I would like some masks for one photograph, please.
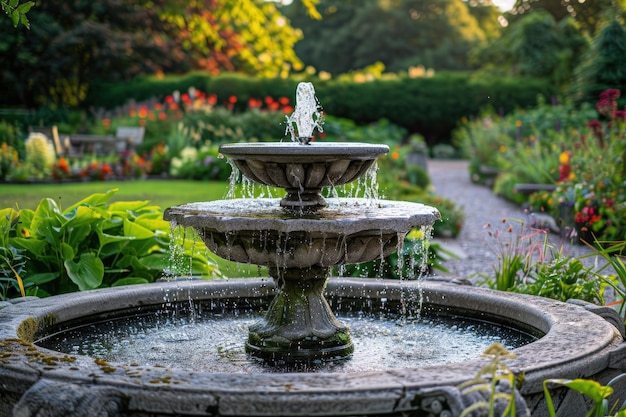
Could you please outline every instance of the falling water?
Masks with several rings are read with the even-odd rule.
[[[313,135],[313,132],[316,128],[319,132],[323,132],[323,115],[322,108],[315,94],[315,90],[312,83],[308,82],[302,82],[298,84],[296,91],[296,103],[294,111],[291,115],[286,116],[286,129],[285,134],[290,136],[293,142],[304,144],[309,144]]]

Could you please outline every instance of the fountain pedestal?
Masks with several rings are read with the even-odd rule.
[[[249,336],[245,347],[248,352],[269,362],[278,363],[309,362],[321,359],[329,359],[349,355],[353,350],[349,329],[345,324],[337,320],[323,294],[331,268],[313,267],[308,269],[291,268],[285,269],[271,268],[270,272],[277,284],[279,291],[271,303],[264,318],[249,328]]]

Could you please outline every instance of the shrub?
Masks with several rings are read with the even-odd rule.
[[[158,207],[152,206],[146,201],[108,202],[117,190],[112,190],[104,194],[94,194],[63,210],[54,199],[44,198],[35,210],[24,209],[17,211],[9,208],[0,211],[0,240],[3,244],[0,250],[0,294],[3,298],[17,295],[21,286],[24,290],[23,294],[41,296],[113,286],[153,282],[169,271],[176,273],[176,261],[169,251],[170,243],[177,242],[180,252],[192,260],[186,263],[193,274],[209,277],[216,275],[217,270],[213,262],[207,258],[203,242],[173,236],[168,222],[162,220],[162,213]]]
[[[368,124],[382,119],[386,119],[410,132],[418,132],[424,135],[430,144],[449,140],[451,132],[462,117],[475,116],[481,108],[489,107],[505,112],[533,104],[540,93],[550,96],[556,93],[555,87],[545,80],[529,78],[499,77],[484,78],[462,73],[437,73],[434,77],[423,78],[397,77],[362,83],[343,80],[313,80],[317,94],[327,114],[353,120],[360,125]],[[234,97],[233,107],[235,111],[247,110],[250,98],[287,97],[293,100],[297,79],[270,79],[254,78],[233,74],[225,74],[213,77],[207,74],[193,73],[184,76],[170,76],[160,79],[153,77],[138,78],[128,83],[105,84],[93,89],[89,104],[95,107],[113,108],[122,105],[132,99],[140,101],[155,98],[162,100],[174,91],[186,92],[191,87],[216,95],[218,104],[225,104]]]

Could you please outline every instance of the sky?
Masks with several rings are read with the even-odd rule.
[[[515,0],[492,0],[493,3],[503,11],[508,11],[511,9],[515,2]]]

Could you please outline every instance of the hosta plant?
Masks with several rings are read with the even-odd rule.
[[[105,193],[94,194],[64,209],[54,199],[44,198],[35,210],[26,209],[18,210],[8,209],[0,210],[0,228],[3,244],[0,260],[0,285],[3,298],[21,294],[43,296],[113,286],[153,282],[167,274],[177,274],[176,266],[184,264],[188,274],[210,277],[219,273],[200,239],[187,239],[172,232],[169,223],[162,219],[162,210],[146,201],[109,202],[117,190],[113,189]],[[175,251],[177,255],[173,256],[169,246],[174,241]],[[181,257],[188,258],[184,263],[180,262]]]

